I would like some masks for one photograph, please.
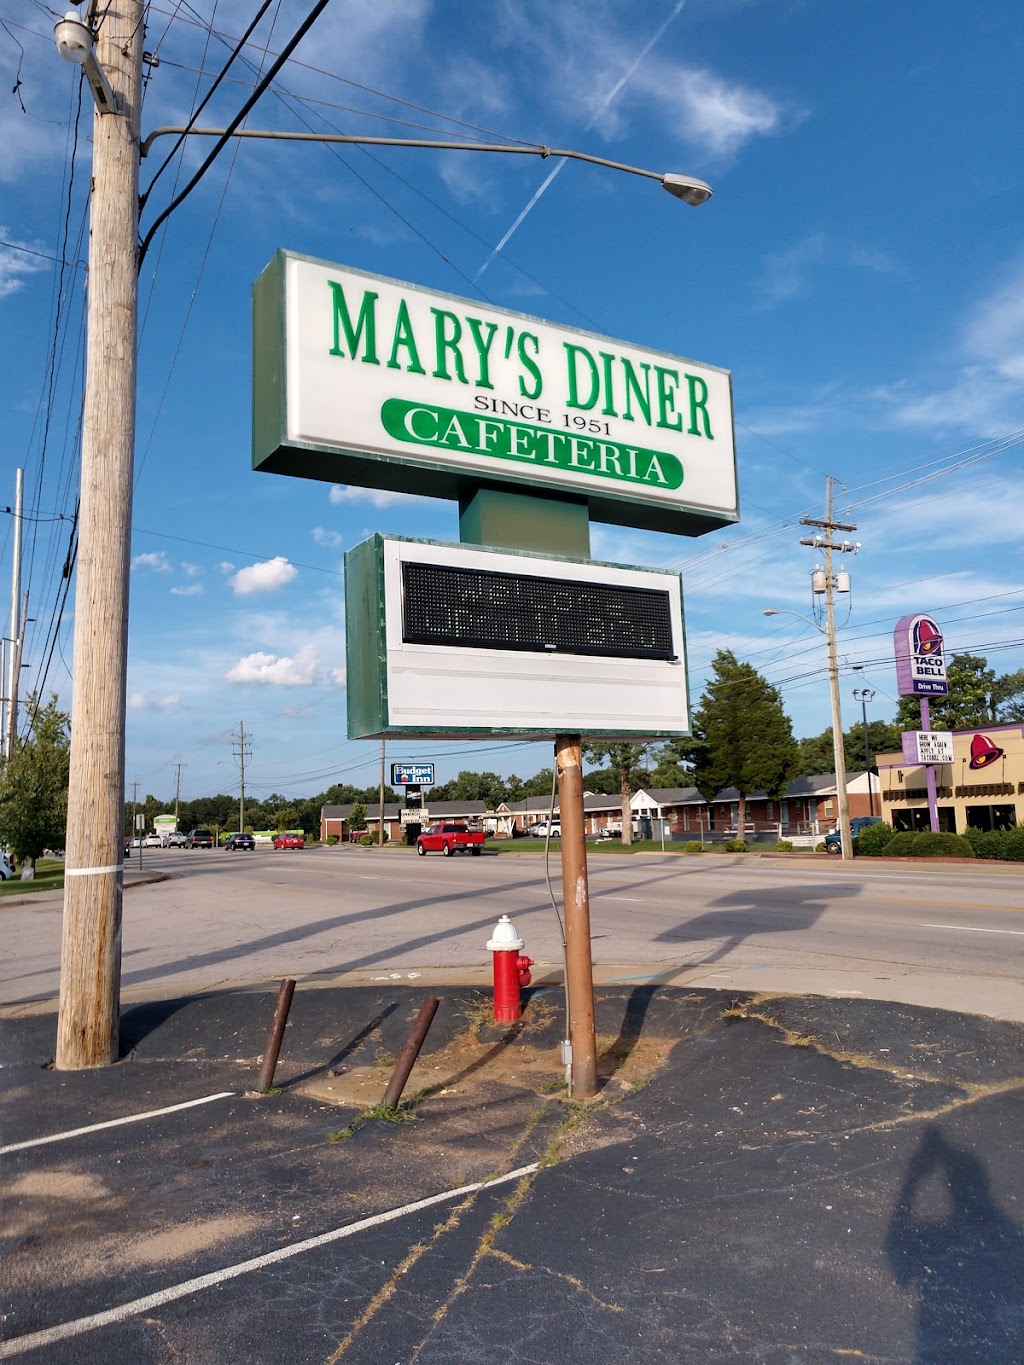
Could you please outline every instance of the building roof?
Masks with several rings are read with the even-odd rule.
[[[644,788],[634,794],[634,799],[642,795],[646,796],[656,805],[662,807],[675,807],[685,805],[706,805],[704,798],[695,786],[681,788]]]
[[[424,805],[430,819],[473,818],[481,818],[487,811],[487,804],[481,800],[469,800],[467,801],[431,801]],[[325,820],[346,820],[350,817],[354,803],[336,805],[324,805],[321,809],[321,818]],[[398,820],[405,803],[391,803],[385,802],[384,815],[385,820]],[[367,819],[379,820],[379,803],[365,803]]]

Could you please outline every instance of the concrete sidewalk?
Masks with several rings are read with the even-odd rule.
[[[1024,1027],[877,1002],[742,996],[645,984],[597,991],[603,1095],[587,1106],[568,1102],[560,1085],[561,990],[535,991],[520,1027],[495,1029],[485,991],[448,987],[408,1094],[407,1123],[371,1116],[424,991],[381,985],[297,992],[273,1096],[247,1096],[274,1004],[270,991],[230,991],[134,1004],[123,1015],[124,1062],[96,1072],[62,1074],[44,1068],[53,1051],[53,1013],[0,1019],[0,1249],[0,1358],[60,1362],[453,1362],[619,1362],[627,1352],[663,1362],[1018,1362],[1024,1359],[1024,1171],[1018,1157],[1024,1087]]]

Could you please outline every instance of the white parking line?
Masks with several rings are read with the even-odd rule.
[[[1018,936],[1024,936],[1024,930],[1016,930],[985,928],[974,926],[922,923],[917,926],[945,930],[967,932],[975,932],[995,934],[1008,934]]]
[[[34,1147],[67,1140],[94,1132],[169,1114],[233,1096],[237,1092],[218,1092],[218,1093],[159,1109],[116,1119],[0,1147],[0,1156]]]
[[[205,1289],[351,1236],[361,1231],[393,1221],[404,1216],[461,1196],[508,1183],[535,1172],[540,1164],[535,1162],[500,1176],[449,1190],[361,1220],[332,1231],[170,1287],[111,1309],[0,1343],[0,1359],[9,1359],[42,1346],[65,1340],[133,1317]]]

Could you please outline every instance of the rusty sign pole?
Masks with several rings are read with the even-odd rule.
[[[577,1098],[589,1098],[597,1093],[597,1071],[589,897],[584,822],[581,739],[579,735],[558,735],[554,744],[558,778],[567,981],[569,1004],[569,1036],[571,1048],[572,1095]]]

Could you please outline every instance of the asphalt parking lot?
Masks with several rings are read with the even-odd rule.
[[[411,1085],[408,1122],[390,1123],[369,1115],[423,992],[387,985],[298,991],[272,1096],[249,1092],[274,1001],[270,992],[230,990],[137,1003],[124,1011],[122,1062],[97,1072],[59,1073],[48,1068],[55,1020],[46,1012],[0,1019],[1,1358],[60,1362],[480,1362],[620,1361],[627,1352],[662,1362],[1019,1362],[1024,1356],[1024,1180],[1019,1155],[1024,1079],[1024,1028],[1017,1024],[868,1001],[774,998],[643,985],[598,991],[598,1029],[605,1086],[597,1103],[574,1105],[559,1087],[560,993],[534,993],[520,1028],[495,1030],[480,991],[448,989]]]

